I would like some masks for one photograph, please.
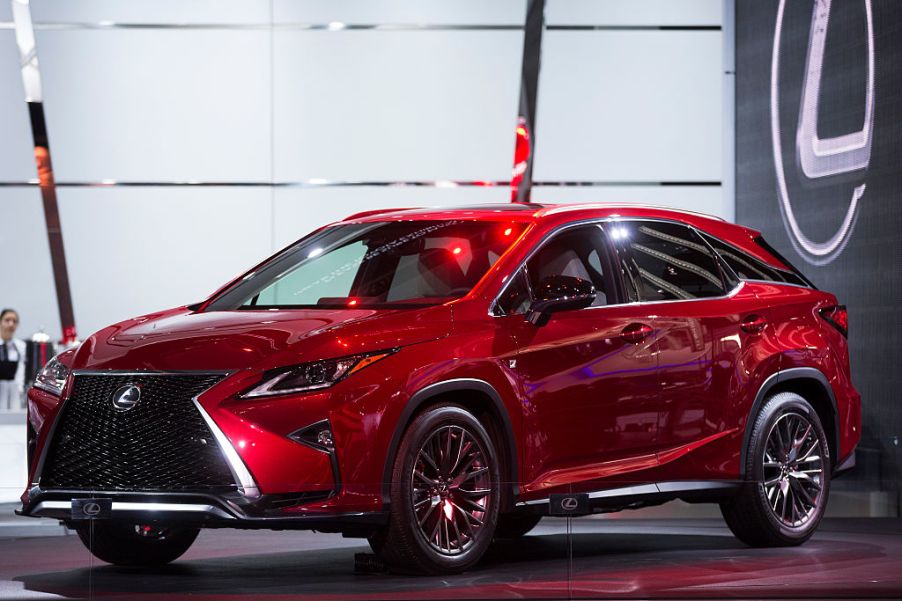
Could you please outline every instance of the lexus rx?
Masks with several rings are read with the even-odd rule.
[[[61,519],[75,529],[97,558],[117,564],[142,565],[170,562],[187,550],[202,527],[317,529],[366,538],[387,566],[400,572],[451,573],[473,566],[494,538],[522,536],[548,514],[573,515],[641,507],[675,499],[718,503],[731,530],[750,546],[796,545],[810,538],[825,511],[832,476],[852,465],[860,427],[860,397],[850,381],[846,310],[831,293],[820,291],[752,230],[696,213],[638,206],[513,204],[449,209],[369,211],[319,229],[253,268],[201,302],[131,319],[103,329],[46,365],[28,396],[29,479],[20,514]]]

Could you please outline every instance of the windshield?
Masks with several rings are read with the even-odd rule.
[[[439,304],[463,296],[472,288],[518,236],[524,227],[522,223],[451,220],[434,221],[380,222],[332,226],[300,241],[230,288],[208,306],[207,310],[318,308],[397,308]]]

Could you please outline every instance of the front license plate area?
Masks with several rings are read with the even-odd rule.
[[[85,499],[72,499],[71,518],[74,520],[87,520],[108,519],[112,518],[112,499],[108,498],[89,498]]]

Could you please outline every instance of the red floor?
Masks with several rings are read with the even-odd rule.
[[[161,570],[125,570],[94,561],[75,536],[0,538],[0,599],[102,598],[107,599],[231,599],[415,599],[620,598],[676,598],[680,599],[735,598],[902,598],[902,520],[827,520],[814,538],[802,547],[785,549],[749,549],[734,539],[719,520],[574,520],[569,538],[566,519],[546,519],[532,534],[520,540],[496,543],[480,567],[464,575],[446,578],[423,578],[354,573],[354,553],[370,551],[364,541],[305,532],[203,531],[194,547],[179,561]]]

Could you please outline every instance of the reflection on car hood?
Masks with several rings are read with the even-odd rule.
[[[128,320],[104,329],[88,338],[79,350],[73,364],[74,369],[161,371],[232,370],[247,368],[268,369],[324,358],[329,358],[403,346],[437,339],[451,334],[451,306],[441,305],[427,308],[398,310],[342,309],[321,309],[266,311],[237,311],[198,313],[182,308]]]

